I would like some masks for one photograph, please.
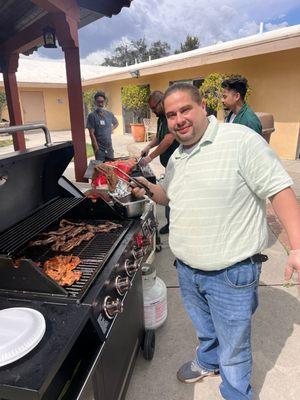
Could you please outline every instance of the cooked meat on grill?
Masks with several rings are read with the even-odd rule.
[[[59,255],[48,260],[44,263],[43,270],[46,274],[62,286],[69,286],[76,282],[80,279],[82,275],[82,271],[72,271],[79,265],[80,261],[79,257],[74,256],[70,255],[67,256]]]
[[[58,239],[65,240],[66,236],[61,236],[58,238],[57,236],[53,235],[52,235],[45,239],[40,239],[33,241],[29,242],[28,246],[32,247],[35,246],[42,246],[50,244],[56,242]]]
[[[56,231],[51,231],[41,234],[45,236],[54,235],[59,236],[64,235],[74,228],[74,225],[68,225],[61,227]]]
[[[66,234],[66,239],[67,239],[75,237],[80,234],[86,231],[86,227],[84,226],[73,226],[71,230]]]
[[[106,221],[105,224],[107,225],[112,229],[116,229],[123,226],[121,225],[123,224],[118,224],[111,221]]]
[[[59,224],[60,227],[65,227],[66,225],[75,226],[83,226],[86,224],[83,222],[76,222],[70,221],[66,219],[62,219]]]
[[[106,221],[105,224],[101,224],[97,226],[91,225],[86,225],[86,229],[91,232],[95,233],[100,232],[108,232],[112,230],[116,229],[123,226],[121,224],[117,224],[109,221]]]
[[[71,250],[75,247],[80,245],[83,241],[87,241],[93,238],[95,233],[106,232],[122,227],[122,225],[107,221],[103,224],[95,225],[87,224],[84,222],[72,222],[64,219],[59,223],[60,227],[57,231],[53,231],[42,233],[42,236],[47,238],[37,239],[29,242],[28,246],[42,246],[47,245],[52,243],[51,249],[54,251],[60,251],[67,252]]]
[[[77,236],[67,241],[59,247],[59,250],[63,252],[68,252],[73,249],[73,248],[78,246],[84,241],[88,241],[94,237],[94,233],[90,232],[87,232],[87,233],[80,235]]]
[[[119,179],[112,166],[107,165],[103,163],[97,165],[95,165],[92,179],[96,179],[101,173],[105,175],[107,182],[110,193],[111,192],[115,191]]]
[[[60,237],[58,237],[56,242],[51,246],[51,249],[54,251],[59,251],[60,247],[65,244],[66,237],[64,236]]]

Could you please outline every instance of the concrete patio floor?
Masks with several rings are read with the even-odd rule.
[[[260,283],[260,305],[254,317],[252,338],[254,362],[253,385],[255,394],[254,399],[269,400],[298,400],[300,391],[300,307],[298,286],[285,287],[283,274],[286,257],[286,250],[274,234],[270,231],[270,243],[266,253],[269,257],[268,262],[264,264]],[[158,276],[163,279],[167,286],[168,304],[168,318],[164,325],[156,331],[156,348],[153,360],[149,362],[143,359],[141,353],[137,359],[136,364],[127,393],[126,400],[216,400],[221,399],[218,387],[220,383],[220,377],[206,378],[203,382],[189,385],[183,384],[177,381],[176,376],[177,369],[186,361],[193,359],[197,340],[192,325],[183,308],[179,291],[176,271],[173,265],[174,258],[169,249],[167,236],[162,236],[162,251],[156,254],[155,264]],[[113,135],[113,142],[116,153],[122,155],[128,152],[132,155],[138,155],[145,143],[134,143],[130,135]],[[294,188],[298,198],[300,195],[300,160],[295,161],[282,161],[295,183]],[[27,144],[31,146],[43,143],[43,134],[27,134],[28,140]],[[71,137],[69,132],[54,132],[52,141],[69,139]],[[150,164],[157,176],[164,172],[157,159]],[[72,162],[65,173],[68,178],[74,181],[74,172]],[[159,206],[158,211],[159,224],[164,225],[163,208]],[[0,148],[0,155],[4,149]]]

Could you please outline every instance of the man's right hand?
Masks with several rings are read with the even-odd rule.
[[[141,153],[141,157],[143,157],[147,156],[150,150],[150,148],[148,145],[143,149],[142,149]]]
[[[132,187],[132,193],[133,193],[135,197],[139,198],[143,198],[146,194],[146,193],[145,189],[138,187]],[[142,177],[140,177],[135,178],[135,179],[143,184],[148,187],[148,180],[146,178]]]

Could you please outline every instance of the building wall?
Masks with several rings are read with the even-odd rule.
[[[252,92],[248,102],[254,111],[264,112],[273,114],[275,122],[275,131],[272,135],[270,144],[282,159],[295,159],[299,153],[300,104],[300,50],[289,50],[281,52],[229,61],[192,68],[141,77],[101,84],[96,88],[105,90],[110,99],[110,107],[120,121],[119,133],[123,132],[121,113],[121,99],[120,95],[121,87],[128,84],[149,84],[151,90],[165,90],[171,81],[200,78],[214,72],[244,75],[248,79]]]
[[[19,93],[26,92],[42,92],[44,101],[45,111],[45,123],[49,130],[55,131],[60,130],[70,130],[71,125],[70,124],[69,107],[67,90],[66,88],[62,88],[24,87],[19,88]],[[7,108],[6,107],[3,113],[2,118],[9,119]],[[22,97],[20,94],[21,109],[23,114],[22,101]],[[22,114],[23,122],[25,117]]]
[[[68,96],[66,88],[48,88],[44,90],[44,98],[46,114],[46,121],[48,129],[53,131],[60,130],[71,130],[69,108]]]

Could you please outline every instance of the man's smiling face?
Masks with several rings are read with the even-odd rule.
[[[182,143],[185,146],[192,146],[200,140],[204,133],[208,124],[206,113],[205,103],[202,99],[201,104],[199,104],[193,100],[190,93],[184,90],[179,90],[172,93],[164,99],[164,105],[165,113],[168,123],[169,129],[175,136],[178,142]]]

